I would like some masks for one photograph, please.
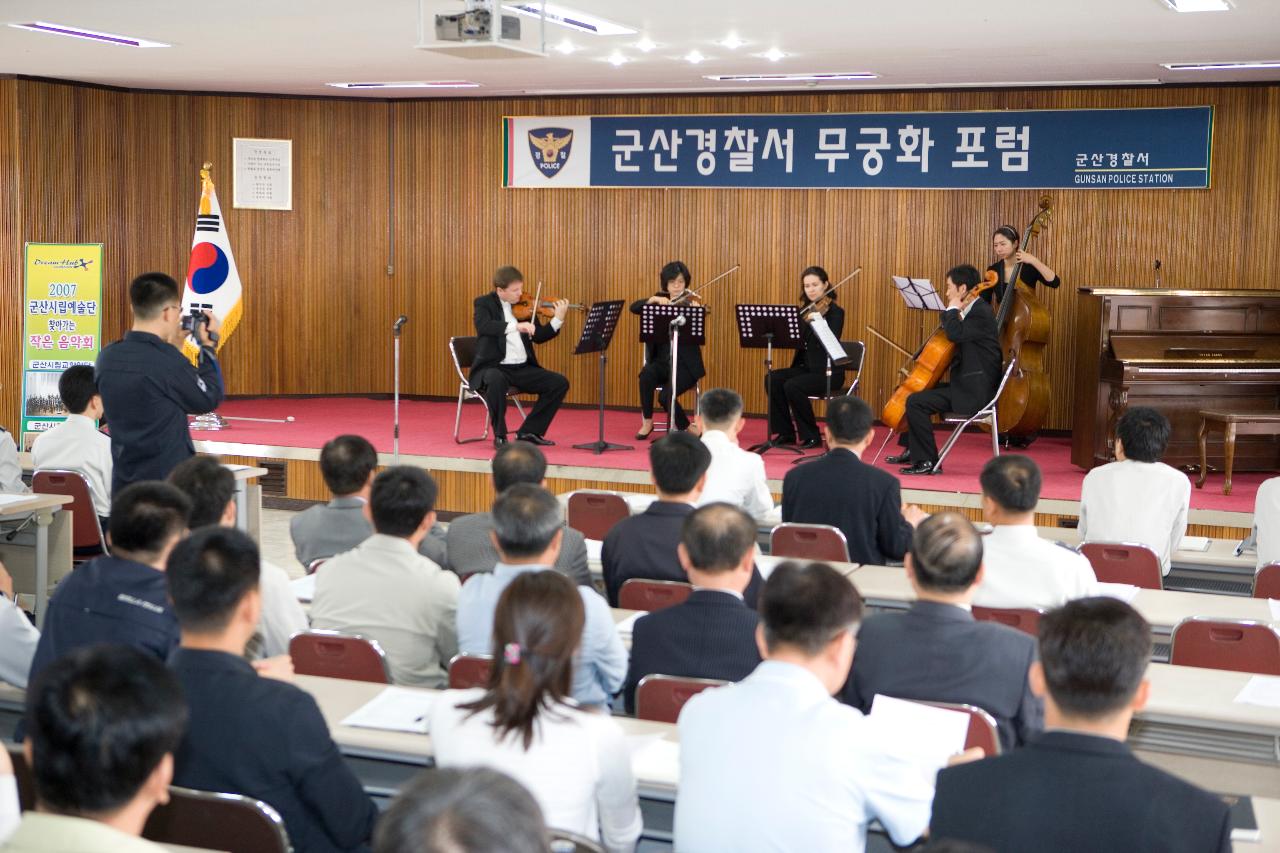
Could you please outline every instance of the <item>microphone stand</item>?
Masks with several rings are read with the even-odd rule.
[[[399,464],[399,447],[400,429],[399,406],[400,374],[400,353],[401,329],[408,320],[407,315],[400,315],[393,325],[393,449],[393,464]]]
[[[677,405],[677,363],[679,332],[679,328],[685,324],[686,320],[685,316],[681,314],[669,323],[670,341],[669,347],[671,372],[669,390],[668,424],[667,429],[669,434],[676,431],[675,420],[675,413]]]

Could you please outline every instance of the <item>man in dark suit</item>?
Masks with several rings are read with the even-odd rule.
[[[539,445],[553,445],[544,435],[569,389],[568,380],[562,375],[539,367],[532,344],[545,342],[557,336],[570,303],[563,299],[554,304],[554,317],[546,324],[536,322],[536,312],[528,321],[520,322],[513,316],[511,306],[522,299],[524,284],[522,272],[512,266],[503,266],[494,274],[492,293],[474,299],[474,323],[478,340],[470,375],[470,384],[484,396],[493,425],[495,447],[507,442],[506,412],[508,388],[514,388],[522,392],[537,395],[537,401],[517,433],[517,438]]]
[[[685,582],[689,580],[678,557],[677,548],[685,520],[692,512],[705,484],[706,474],[711,462],[711,454],[701,440],[685,432],[674,432],[649,445],[650,475],[659,496],[644,512],[619,521],[606,536],[602,549],[602,568],[607,598],[611,607],[617,607],[620,589],[625,581],[633,578]],[[754,609],[759,588],[764,580],[755,571],[745,594],[747,606]]]
[[[460,576],[493,571],[499,557],[493,538],[494,524],[492,513],[487,511],[457,517],[448,526],[446,542],[449,568]],[[537,447],[517,440],[499,448],[492,459],[492,476],[495,498],[511,486],[520,483],[545,487],[546,458]],[[590,586],[591,582],[585,539],[581,532],[565,526],[559,554],[553,568],[571,578],[576,584]]]
[[[175,756],[174,784],[203,790],[237,793],[265,801],[280,813],[294,850],[303,853],[332,853],[367,849],[378,810],[336,748],[324,718],[311,695],[279,679],[291,677],[292,668],[278,658],[251,664],[243,658],[246,644],[256,629],[260,608],[258,548],[251,539],[236,529],[206,526],[174,548],[166,571],[170,596],[181,630],[181,644],[168,663],[180,682],[190,709],[189,726]]]
[[[927,516],[918,506],[902,506],[899,483],[893,475],[862,462],[861,457],[873,439],[873,416],[867,404],[858,397],[837,397],[829,402],[826,417],[828,454],[794,468],[785,475],[782,496],[782,517],[784,522],[832,525],[840,529],[845,536],[851,561],[878,565],[902,559],[910,544],[913,527]]]
[[[999,333],[993,311],[985,300],[973,299],[966,305],[966,301],[982,278],[972,265],[960,265],[947,272],[945,296],[947,307],[942,316],[942,327],[948,340],[957,345],[951,364],[949,383],[911,394],[906,403],[907,432],[899,442],[908,448],[906,452],[888,459],[890,463],[911,463],[900,470],[907,474],[930,474],[936,465],[938,452],[933,432],[932,415],[952,412],[967,415],[979,410],[991,400],[999,384],[1001,369]]]
[[[739,681],[753,671],[761,659],[755,636],[758,619],[755,611],[747,607],[742,596],[753,576],[756,523],[747,513],[726,503],[712,503],[697,509],[684,520],[678,558],[695,590],[685,602],[654,612],[637,620],[633,628],[630,664],[624,688],[626,711],[634,714],[636,688],[643,677],[655,673],[674,676]]]
[[[992,758],[940,771],[932,813],[932,837],[985,844],[998,852],[1034,850],[1043,853],[1107,850],[1148,853],[1226,853],[1231,850],[1229,808],[1222,799],[1137,759],[1125,743],[1132,715],[1146,704],[1151,686],[1144,676],[1151,651],[1150,626],[1131,606],[1111,598],[1075,599],[1041,618],[1039,660],[1031,669],[1032,688],[1044,698],[1047,731],[1024,748]]]
[[[969,607],[982,575],[982,538],[966,518],[951,512],[936,514],[923,521],[915,531],[905,570],[918,599],[907,613],[882,613],[865,619],[858,634],[858,651],[840,699],[867,714],[877,693],[903,699],[971,704],[987,711],[995,718],[1004,750],[1025,743],[1043,728],[1041,703],[1031,692],[1027,674],[1036,654],[1034,638],[1004,625],[975,621]]]

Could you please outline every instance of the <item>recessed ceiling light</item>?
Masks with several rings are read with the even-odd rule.
[[[609,63],[616,67],[621,66],[629,61],[629,59],[619,51],[615,49],[606,59]]]
[[[767,51],[760,54],[756,54],[757,57],[763,58],[771,62],[777,62],[788,55],[776,47],[772,47]]]
[[[564,55],[570,55],[579,49],[573,42],[566,38],[553,47],[554,50]]]
[[[596,35],[626,35],[635,34],[636,30],[589,13],[563,6],[547,3],[524,2],[523,3],[504,4],[503,9],[534,18],[542,18],[544,7],[546,21],[575,30]]]
[[[330,87],[346,89],[400,89],[423,88],[429,89],[452,88],[476,88],[482,85],[474,82],[457,80],[459,81],[407,81],[385,82],[333,82],[324,84]]]
[[[1162,67],[1175,71],[1207,71],[1230,70],[1269,69],[1280,68],[1280,60],[1261,61],[1211,62],[1205,63],[1161,63]]]
[[[861,80],[875,79],[879,76],[870,72],[851,72],[847,73],[809,73],[787,74],[749,74],[727,75],[706,75],[705,79],[720,81],[745,82],[772,81],[795,82],[819,82]]]
[[[732,32],[725,37],[719,44],[729,50],[733,50],[746,44],[746,42],[740,39],[737,34]]]
[[[698,64],[704,61],[707,58],[696,49],[691,51],[684,57],[686,61],[690,62],[692,64]]]
[[[647,53],[655,49],[658,46],[653,41],[646,36],[644,36],[633,45],[638,50]]]
[[[10,27],[45,33],[89,40],[102,43],[141,48],[168,48],[170,44],[128,36],[103,32],[40,21],[21,23],[9,23]]]
[[[1225,0],[1162,0],[1163,4],[1174,11],[1183,13],[1221,11],[1227,11],[1231,9],[1230,3]]]

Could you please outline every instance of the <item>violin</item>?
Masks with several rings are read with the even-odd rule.
[[[534,304],[536,297],[531,297],[526,294],[518,301],[511,304],[512,313],[516,320],[522,322],[530,321],[535,314]],[[547,319],[554,317],[556,299],[539,299],[537,300],[536,316]],[[586,307],[580,304],[572,303],[568,307],[575,310],[583,311]]]
[[[814,311],[820,315],[825,316],[833,300],[830,294],[863,271],[860,266],[834,286],[828,286],[820,298],[808,304],[804,298],[800,299],[801,307],[798,316],[803,320],[808,312]]]

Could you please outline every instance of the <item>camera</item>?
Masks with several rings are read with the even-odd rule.
[[[208,319],[204,313],[202,307],[192,306],[187,314],[182,317],[181,325],[183,330],[193,334],[200,323],[207,323]]]

